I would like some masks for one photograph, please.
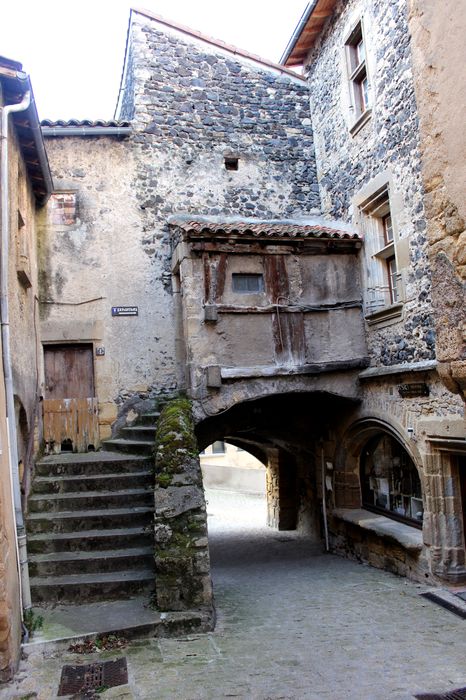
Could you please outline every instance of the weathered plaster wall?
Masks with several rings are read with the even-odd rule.
[[[282,382],[282,391],[286,390],[288,376],[294,374],[294,390],[304,390],[311,384],[310,374],[355,368],[357,362],[361,368],[367,364],[362,315],[357,249],[335,254],[307,254],[289,245],[287,254],[281,254],[274,242],[263,241],[255,246],[237,241],[233,255],[219,252],[203,255],[189,252],[189,245],[181,244],[175,251],[183,291],[181,309],[187,364],[189,390],[195,399],[223,408],[231,401],[251,399],[258,388],[262,396],[275,392],[277,380]],[[234,292],[232,277],[237,272],[262,274],[264,281],[264,291],[253,294]],[[322,374],[311,381],[325,391],[331,383],[338,384],[333,377]],[[216,387],[209,375],[209,367],[219,372],[219,382]],[[206,317],[207,308],[216,313],[215,321]],[[218,250],[222,251],[222,241],[217,240]],[[340,384],[338,391],[344,392],[346,387]]]
[[[434,333],[431,312],[430,280],[424,216],[417,115],[411,61],[405,2],[387,2],[383,0],[351,0],[338,3],[335,12],[310,56],[307,71],[310,83],[311,105],[319,183],[323,213],[353,222],[356,229],[364,233],[360,214],[354,201],[360,191],[382,173],[390,184],[390,196],[398,201],[393,212],[398,239],[398,261],[401,274],[404,300],[401,318],[390,324],[379,323],[366,328],[372,363],[386,365],[430,359],[434,357]],[[353,136],[349,131],[354,119],[351,115],[345,51],[345,42],[350,31],[362,17],[364,23],[366,59],[370,84],[372,116]],[[365,253],[364,278],[370,265],[370,253]]]
[[[36,298],[38,294],[38,283],[36,223],[36,206],[22,155],[20,154],[14,131],[10,128],[10,167],[9,182],[10,216],[9,283],[10,344],[12,364],[18,443],[21,478],[30,465],[34,450],[34,444],[30,442],[34,435],[34,426],[39,407],[37,393],[40,358],[40,342],[38,328],[38,311]]]
[[[451,391],[466,392],[466,292],[466,199],[464,195],[466,183],[466,132],[464,126],[464,115],[466,108],[466,78],[464,67],[466,60],[466,16],[462,7],[452,0],[440,5],[433,0],[423,1],[409,0],[409,23],[414,71],[414,83],[418,108],[422,159],[422,177],[426,192],[425,199],[428,244],[433,283],[432,297],[435,314],[437,338],[437,355],[443,378]]]
[[[36,367],[37,339],[34,334],[35,322],[35,304],[34,297],[37,292],[37,269],[35,255],[35,227],[34,222],[35,204],[14,130],[10,125],[8,158],[10,217],[9,223],[8,296],[10,323],[10,350],[12,361],[13,382],[18,436],[18,459],[21,477],[27,459],[29,446],[28,437],[33,430],[36,387]],[[9,680],[16,669],[19,659],[21,635],[21,617],[18,572],[15,547],[16,531],[12,499],[5,403],[5,392],[3,363],[0,363],[0,680]]]
[[[128,141],[111,138],[59,138],[46,141],[56,189],[76,193],[76,217],[73,223],[54,223],[53,198],[48,207],[48,219],[40,232],[41,300],[41,330],[43,342],[88,341],[105,348],[105,356],[94,356],[96,388],[100,406],[101,438],[107,437],[119,410],[126,411],[134,401],[172,390],[176,384],[174,357],[174,325],[172,309],[172,298],[163,283],[166,248],[153,243],[148,247],[148,239],[153,240],[154,232],[149,230],[136,196],[137,180],[135,154]],[[111,317],[111,307],[120,305],[138,306],[138,317]]]

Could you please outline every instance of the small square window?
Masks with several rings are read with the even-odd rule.
[[[215,441],[212,445],[212,453],[215,454],[224,454],[225,452],[225,445],[224,441]]]
[[[225,167],[226,170],[233,171],[237,171],[239,167],[239,159],[236,157],[225,157],[224,161]]]
[[[264,291],[264,282],[262,274],[250,274],[234,273],[232,276],[232,288],[234,292],[243,293],[260,293]]]

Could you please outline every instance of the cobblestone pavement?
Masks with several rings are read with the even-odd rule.
[[[215,632],[178,639],[144,640],[134,642],[121,652],[128,660],[129,685],[105,692],[97,697],[146,700],[217,700],[223,698],[266,700],[344,700],[409,700],[415,692],[446,691],[466,685],[466,621],[418,596],[423,588],[406,580],[322,552],[320,548],[291,532],[272,532],[261,526],[265,518],[264,503],[252,496],[234,497],[226,492],[208,492],[209,525],[218,620]],[[41,700],[55,699],[62,666],[66,663],[88,663],[98,658],[116,658],[109,652],[96,657],[49,651],[45,655],[36,653],[23,662],[16,682],[0,692],[0,698],[23,698],[34,691]]]

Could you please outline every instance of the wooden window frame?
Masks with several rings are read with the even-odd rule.
[[[366,305],[366,317],[370,318],[379,314],[384,317],[388,314],[400,315],[402,307],[402,297],[396,252],[397,234],[390,201],[390,191],[387,183],[375,191],[359,206],[363,219],[363,228],[365,229],[366,239],[370,240],[370,254],[373,260],[377,261],[376,284],[367,288],[368,298]]]
[[[232,273],[232,291],[237,294],[261,294],[265,291],[264,278],[263,273]],[[239,284],[240,280],[246,282],[245,287],[249,286],[249,282],[256,281],[257,283],[257,287],[249,289],[247,288],[241,289]]]

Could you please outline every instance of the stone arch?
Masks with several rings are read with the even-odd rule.
[[[321,541],[323,532],[321,509],[320,459],[323,441],[328,440],[329,424],[349,419],[347,415],[354,412],[356,401],[329,391],[305,391],[301,389],[295,392],[287,391],[277,392],[236,402],[227,409],[197,421],[196,430],[200,450],[215,440],[223,440],[241,446],[266,464],[267,476],[268,524],[277,529],[298,529],[305,532],[315,541]]]
[[[413,462],[418,472],[421,483],[422,492],[425,493],[425,475],[421,454],[415,443],[410,440],[409,435],[397,421],[373,414],[359,418],[347,427],[336,449],[335,456],[335,507],[340,508],[358,508],[362,507],[360,476],[360,458],[363,447],[373,437],[380,433],[384,433],[392,437],[401,445]]]
[[[24,475],[27,468],[28,451],[28,447],[30,435],[30,428],[26,410],[19,396],[15,395],[14,400],[17,442],[19,471],[20,475],[20,481],[23,481]]]

